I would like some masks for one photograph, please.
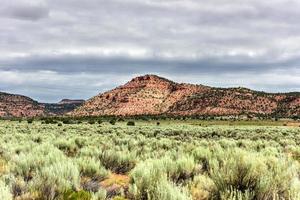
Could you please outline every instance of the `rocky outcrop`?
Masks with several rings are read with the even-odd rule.
[[[299,93],[274,94],[254,91],[246,88],[215,88],[201,85],[185,84],[181,84],[153,75],[146,75],[133,79],[124,85],[107,92],[98,95],[92,98],[76,109],[71,115],[78,116],[118,115],[122,116],[145,115],[157,115],[164,114],[184,116],[189,115],[240,115],[244,114],[263,115],[277,115],[287,117],[297,116],[300,115],[300,97]]]

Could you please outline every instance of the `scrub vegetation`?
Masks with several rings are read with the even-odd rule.
[[[283,126],[262,124],[258,125],[248,124],[239,125],[235,124],[222,124],[204,123],[200,121],[150,121],[116,120],[112,121],[96,120],[77,122],[58,121],[54,123],[43,120],[31,120],[27,121],[0,121],[0,200],[102,200],[106,199],[119,200],[268,200],[300,200],[300,128],[296,126]]]

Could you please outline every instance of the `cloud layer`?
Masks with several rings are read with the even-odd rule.
[[[300,2],[296,0],[275,0],[271,2],[256,0],[212,0],[208,1],[188,0],[91,0],[87,1],[71,0],[2,0],[0,11],[0,91],[14,92],[29,95],[37,100],[50,102],[57,101],[62,98],[88,98],[100,92],[114,87],[127,81],[136,75],[151,73],[162,75],[177,81],[211,85],[216,86],[244,86],[259,90],[264,90],[273,92],[284,91],[300,91]]]

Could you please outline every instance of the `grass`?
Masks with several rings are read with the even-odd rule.
[[[0,175],[1,175],[5,174],[8,170],[7,160],[6,162],[5,160],[0,158]]]
[[[115,199],[142,200],[231,200],[300,199],[300,129],[297,125],[289,126],[284,126],[285,121],[254,121],[188,120],[184,121],[174,120],[160,120],[158,126],[156,121],[134,121],[134,126],[128,126],[126,121],[117,121],[113,124],[103,121],[99,124],[86,122],[78,123],[65,123],[60,126],[50,123],[44,123],[34,119],[32,123],[22,122],[0,121],[0,199],[6,200],[17,199],[45,200],[78,199],[94,200]]]
[[[0,181],[0,199],[3,200],[11,200],[13,199],[13,195],[11,194],[10,189],[3,181]]]
[[[100,184],[103,188],[107,188],[113,186],[113,185],[117,185],[121,187],[124,187],[125,188],[129,186],[129,176],[125,175],[117,174],[110,174],[110,175],[107,179],[103,180]]]

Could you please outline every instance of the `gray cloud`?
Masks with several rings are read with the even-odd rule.
[[[0,11],[0,15],[4,17],[13,18],[23,20],[28,20],[35,21],[49,16],[49,9],[45,1],[35,1],[15,0],[13,1],[3,0]]]
[[[175,74],[184,72],[186,74],[203,74],[217,73],[221,74],[232,73],[264,73],[280,69],[297,69],[300,65],[300,57],[294,57],[286,59],[274,60],[276,59],[254,58],[247,56],[208,56],[200,58],[168,58],[160,56],[155,56],[136,58],[124,55],[109,56],[89,55],[79,55],[63,54],[61,55],[34,55],[4,60],[0,61],[0,69],[5,70],[15,69],[21,71],[33,71],[40,70],[53,71],[68,74],[83,72],[100,73],[114,73],[125,74],[155,72],[159,73],[163,72],[171,74]]]
[[[156,73],[180,81],[199,83],[221,86],[247,86],[254,89],[270,91],[300,91],[300,80],[298,80],[300,68],[300,35],[300,2],[296,0],[275,0],[271,3],[258,0],[213,0],[209,1],[187,0],[168,0],[164,1],[152,0],[90,0],[85,2],[77,0],[4,0],[0,9],[0,73],[8,76],[0,79],[1,90],[27,94],[44,101],[55,101],[66,94],[71,97],[78,97],[87,98],[99,92],[125,82],[133,76],[148,73]],[[74,79],[81,84],[74,85],[68,82]],[[45,80],[34,78],[43,76]],[[60,86],[65,85],[66,89]]]

